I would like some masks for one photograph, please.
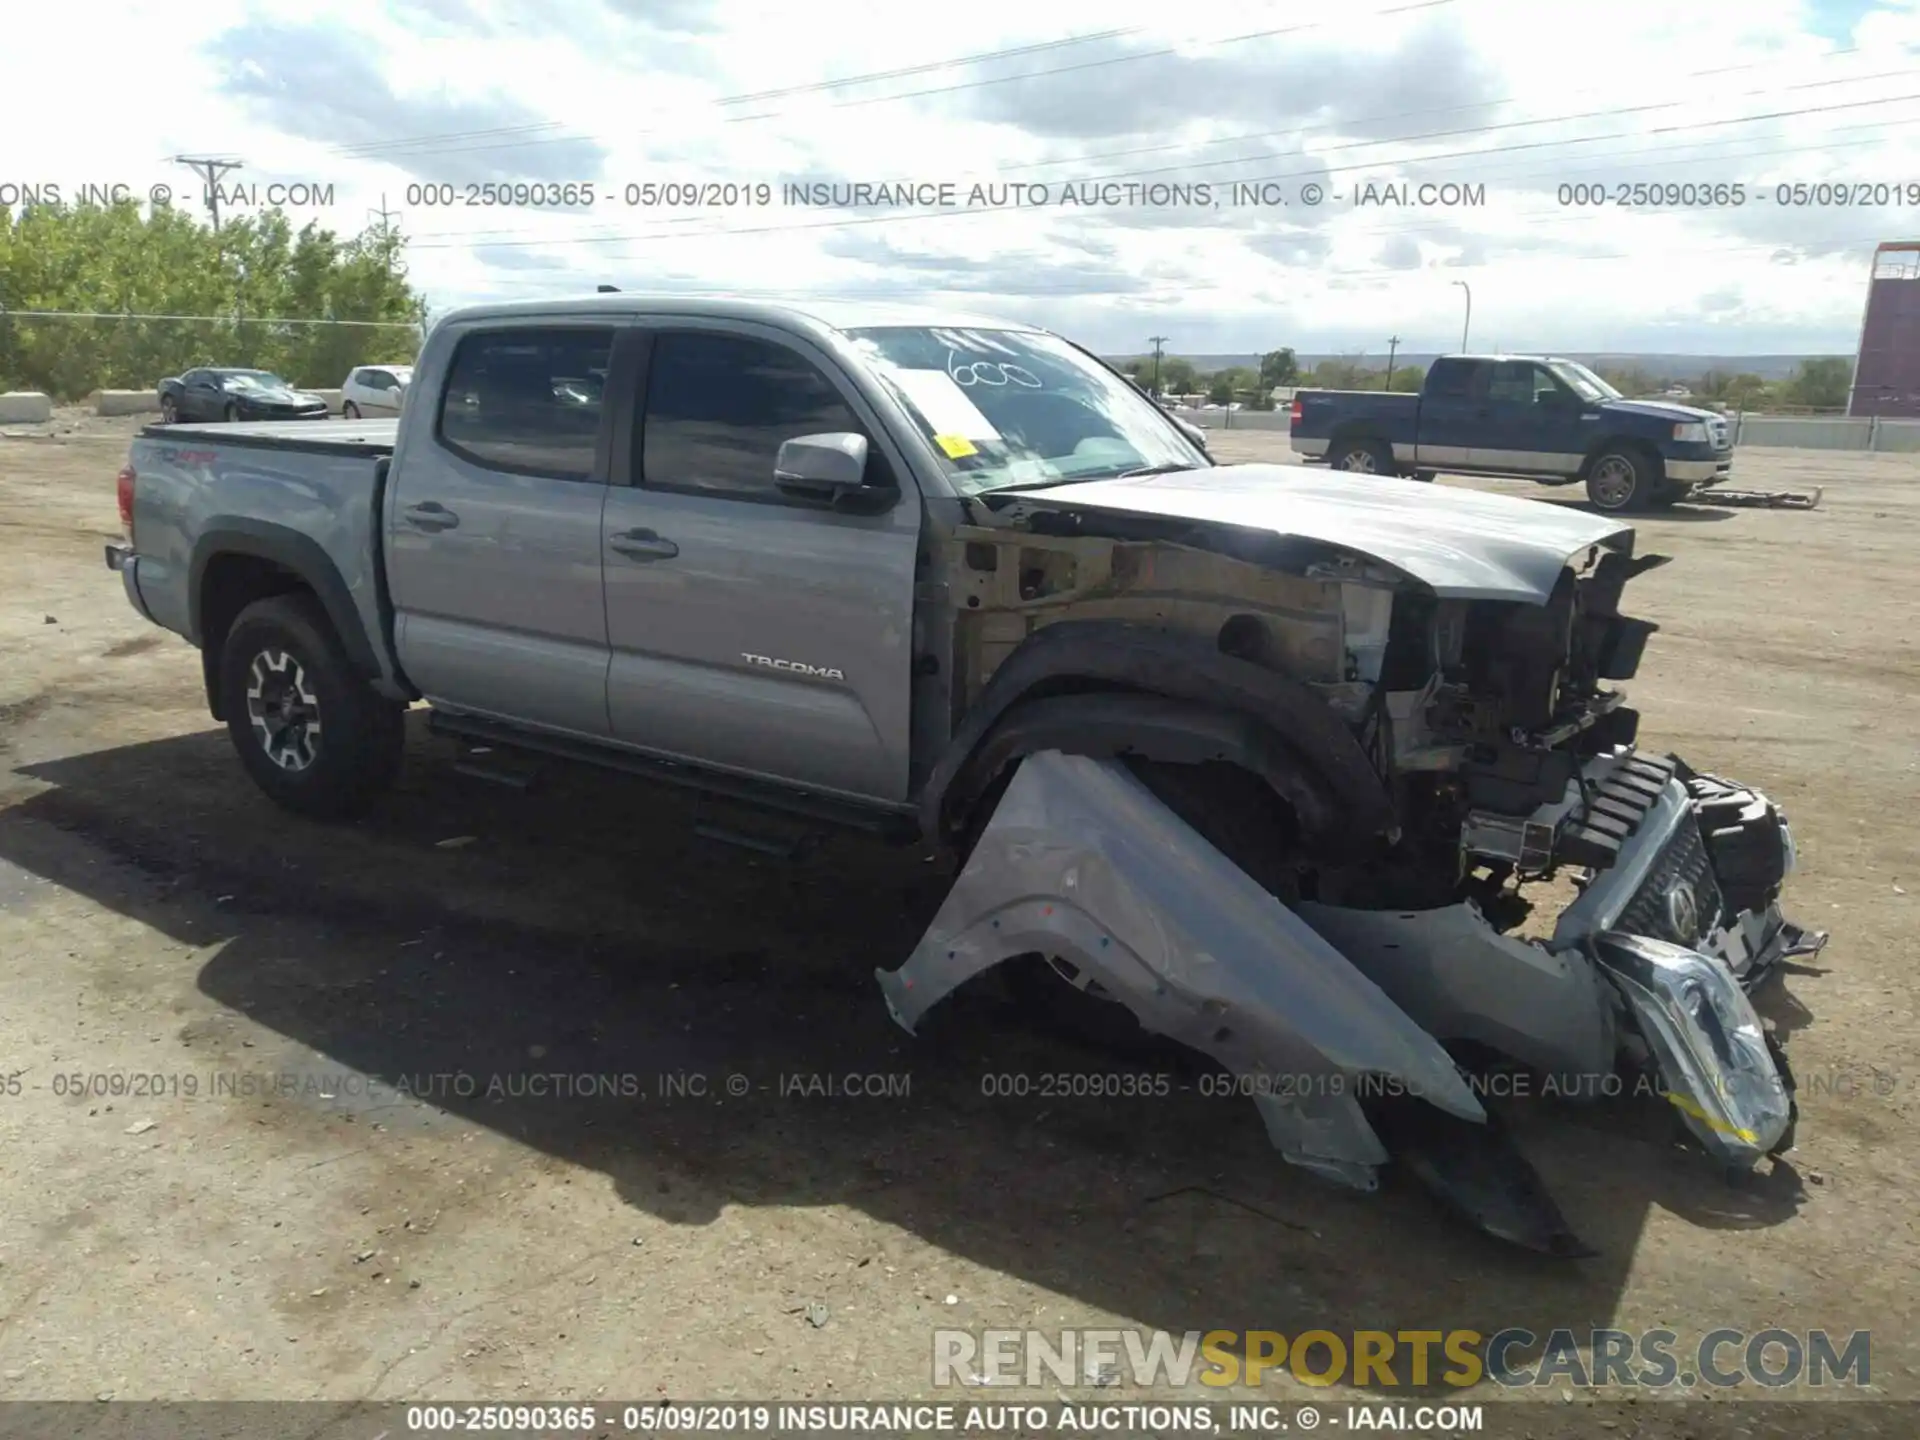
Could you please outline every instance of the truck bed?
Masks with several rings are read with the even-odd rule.
[[[348,420],[281,420],[231,423],[209,422],[152,423],[141,429],[141,438],[159,440],[188,437],[210,440],[225,445],[238,444],[266,448],[335,455],[348,454],[383,457],[392,455],[397,438],[398,418]]]

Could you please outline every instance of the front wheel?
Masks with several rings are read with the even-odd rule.
[[[357,420],[362,418],[360,410],[354,402],[348,401],[343,404],[343,418]]]
[[[171,425],[177,423],[179,418],[177,403],[172,396],[163,396],[160,403],[160,410],[163,424]]]
[[[288,810],[319,819],[345,819],[364,813],[396,779],[404,752],[404,708],[377,695],[353,666],[323,610],[311,596],[295,594],[259,600],[242,611],[227,634],[221,657],[221,699],[231,740],[251,778],[273,800]]]
[[[1336,448],[1329,461],[1331,468],[1351,473],[1381,475],[1393,474],[1394,461],[1391,450],[1381,442],[1373,440],[1342,441]]]
[[[238,404],[230,403],[224,407],[223,416],[226,423],[237,423],[241,417]]]
[[[1586,482],[1587,497],[1596,509],[1609,513],[1622,513],[1647,509],[1654,501],[1660,482],[1656,464],[1646,455],[1636,450],[1621,448],[1607,451],[1596,457],[1589,470]]]

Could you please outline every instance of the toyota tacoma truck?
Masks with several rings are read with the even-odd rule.
[[[1388,496],[1374,479],[1291,466],[1217,464],[1183,427],[1086,349],[1030,326],[943,312],[610,295],[463,310],[434,328],[398,420],[151,427],[137,438],[117,486],[125,539],[106,552],[136,610],[198,646],[208,707],[267,796],[307,817],[350,818],[376,804],[402,764],[406,709],[463,741],[614,766],[943,851],[954,877],[916,950],[876,978],[893,1017],[909,1031],[953,989],[991,971],[1013,996],[1119,1020],[1234,1077],[1287,1161],[1364,1192],[1397,1164],[1487,1231],[1547,1254],[1585,1252],[1487,1099],[1486,1078],[1526,1073],[1583,1102],[1643,1087],[1670,1123],[1725,1166],[1750,1167],[1790,1145],[1797,1111],[1784,1053],[1748,998],[1781,961],[1824,944],[1779,908],[1795,850],[1782,811],[1756,790],[1640,748],[1623,692],[1656,625],[1622,612],[1623,588],[1653,564],[1618,519],[1445,488]],[[1566,872],[1579,898],[1525,925],[1537,883]]]
[[[1663,402],[1628,400],[1583,364],[1555,358],[1453,355],[1440,357],[1429,367],[1419,394],[1299,390],[1293,401],[1290,424],[1292,450],[1343,471],[1431,480],[1437,472],[1529,478],[1551,486],[1583,483],[1592,506],[1608,514],[1663,508],[1730,477],[1733,451],[1726,419],[1711,411]]]

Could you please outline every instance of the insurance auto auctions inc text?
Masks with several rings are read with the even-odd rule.
[[[1139,1388],[1258,1386],[1269,1374],[1319,1388],[1343,1383],[1362,1388],[1470,1387],[1487,1382],[1506,1388],[1619,1386],[1637,1389],[1725,1389],[1741,1386],[1865,1387],[1871,1384],[1870,1331],[1713,1330],[1691,1341],[1672,1330],[1556,1329],[1543,1336],[1519,1327],[1488,1333],[1469,1330],[1245,1331],[1172,1332],[1129,1329],[934,1331],[931,1376],[935,1387],[1026,1386],[1130,1383]]]

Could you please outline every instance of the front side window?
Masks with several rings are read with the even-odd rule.
[[[602,414],[600,395],[610,361],[614,332],[610,327],[488,331],[463,338],[454,355],[441,405],[439,437],[448,448],[474,463],[494,469],[565,479],[591,479]]]
[[[1555,361],[1548,366],[1552,373],[1572,389],[1585,401],[1592,403],[1622,398],[1620,392],[1584,365],[1573,362]]]
[[[1212,463],[1148,397],[1126,379],[1058,337],[1038,332],[910,327],[870,327],[845,332],[862,361],[893,390],[932,445],[957,488],[970,495],[1018,485],[1061,484],[1138,472],[1199,469]]]
[[[641,474],[647,487],[765,500],[784,500],[775,485],[775,463],[782,443],[801,436],[825,433],[869,433],[828,378],[810,361],[792,349],[759,338],[708,332],[663,332],[656,339],[651,358],[641,439]]]

